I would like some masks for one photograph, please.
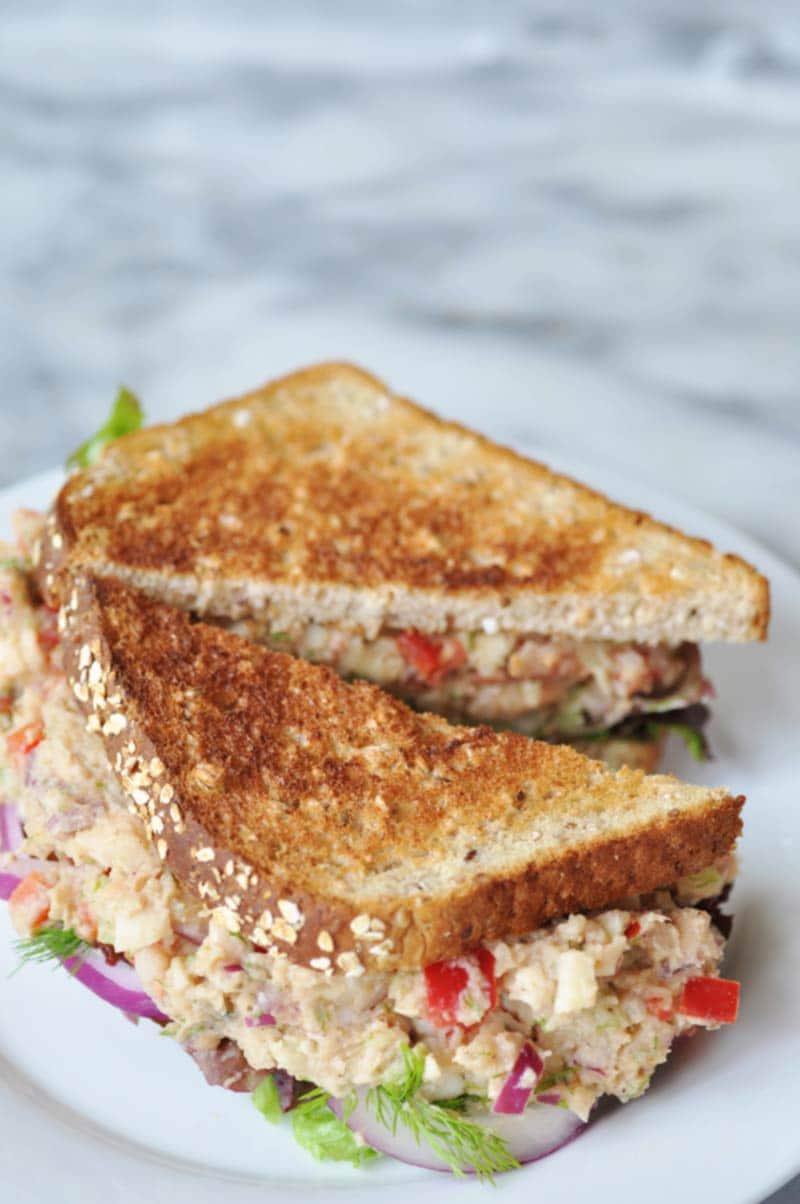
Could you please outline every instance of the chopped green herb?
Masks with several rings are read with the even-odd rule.
[[[281,631],[270,631],[269,636],[269,641],[277,643],[284,643],[291,640],[291,636],[289,633]]]
[[[303,1096],[290,1114],[293,1132],[296,1142],[318,1159],[350,1162],[354,1167],[361,1167],[379,1157],[376,1151],[363,1144],[359,1144],[355,1135],[334,1113],[328,1105],[329,1095],[320,1088],[314,1088]]]
[[[23,559],[19,557],[7,557],[5,558],[0,558],[0,570],[8,570],[23,571],[26,569],[26,565]]]
[[[72,453],[67,460],[67,466],[84,468],[89,466],[97,460],[102,450],[107,444],[124,435],[140,429],[143,419],[143,411],[138,398],[129,390],[123,386],[119,390],[106,423],[92,436]]]
[[[259,1112],[271,1123],[278,1123],[283,1115],[281,1107],[277,1085],[272,1074],[268,1074],[251,1093],[251,1100]]]
[[[73,930],[59,925],[42,927],[32,936],[19,940],[14,945],[20,960],[15,972],[25,964],[54,962],[56,966],[76,956],[82,960],[89,948]]]
[[[408,1128],[419,1145],[423,1140],[435,1155],[448,1165],[454,1174],[462,1176],[467,1168],[471,1168],[479,1178],[493,1182],[494,1174],[518,1168],[519,1164],[509,1151],[506,1141],[467,1118],[459,1109],[448,1108],[427,1100],[418,1093],[423,1079],[425,1057],[423,1052],[404,1046],[403,1050],[404,1070],[399,1079],[370,1090],[366,1102],[374,1111],[378,1120],[394,1135],[400,1123]]]
[[[537,1094],[545,1092],[554,1086],[561,1084],[568,1084],[575,1078],[576,1072],[574,1068],[568,1067],[542,1077],[537,1085]]]
[[[486,1098],[476,1094],[465,1093],[456,1097],[435,1101],[438,1107],[461,1113],[467,1113],[472,1106],[486,1105]]]

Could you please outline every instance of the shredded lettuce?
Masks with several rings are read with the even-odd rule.
[[[86,468],[96,461],[105,446],[119,437],[137,430],[141,427],[143,419],[143,411],[137,396],[125,387],[121,386],[107,420],[100,429],[69,456],[66,462],[68,467]]]
[[[368,1146],[359,1142],[353,1132],[333,1112],[328,1105],[329,1095],[319,1088],[315,1088],[303,1096],[290,1114],[295,1141],[319,1160],[349,1161],[354,1167],[362,1167],[381,1155]]]
[[[274,1124],[280,1121],[283,1114],[280,1102],[278,1089],[273,1075],[269,1074],[261,1081],[251,1094],[251,1099],[254,1105],[267,1121]]]

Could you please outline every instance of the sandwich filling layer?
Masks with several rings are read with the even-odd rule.
[[[2,799],[17,806],[26,838],[13,859],[27,858],[27,875],[10,900],[12,921],[23,938],[53,925],[131,964],[169,1022],[167,1031],[195,1056],[210,1079],[230,1087],[250,1087],[259,1076],[278,1068],[337,1097],[393,1081],[410,1047],[425,1061],[419,1091],[429,1101],[469,1100],[469,1107],[492,1109],[514,1076],[523,1050],[531,1064],[522,1076],[529,1100],[562,1105],[584,1118],[605,1093],[625,1101],[640,1094],[678,1036],[698,1026],[712,1028],[727,1017],[712,1003],[725,941],[705,902],[722,894],[736,870],[730,854],[704,872],[601,912],[567,917],[512,941],[493,941],[454,960],[403,972],[365,972],[359,964],[349,972],[295,965],[279,952],[262,950],[230,926],[230,913],[204,907],[161,862],[140,819],[129,811],[98,735],[88,732],[62,672],[55,614],[32,603],[25,573],[11,566],[0,573],[0,666]]]
[[[456,722],[494,723],[540,739],[587,741],[619,736],[638,739],[657,739],[657,725],[697,725],[699,704],[711,691],[701,672],[699,647],[688,642],[670,646],[491,631],[456,631],[439,638],[413,630],[388,630],[373,638],[346,629],[311,622],[280,631],[253,620],[232,623],[220,620],[222,625],[248,638],[314,662],[329,665],[346,678],[365,678],[401,697],[418,709],[438,713]]]

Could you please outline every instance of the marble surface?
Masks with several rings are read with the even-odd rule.
[[[151,418],[179,414],[321,356],[353,357],[430,405],[505,438],[614,467],[727,518],[800,566],[800,221],[800,12],[796,3],[666,0],[599,5],[583,0],[546,4],[468,0],[265,4],[259,0],[118,4],[35,0],[3,13],[0,43],[0,331],[0,483],[53,464],[99,422],[120,380],[139,390]],[[778,1198],[800,1200],[797,1183]]]

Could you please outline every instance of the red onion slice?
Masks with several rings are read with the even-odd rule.
[[[64,964],[81,983],[102,999],[126,1013],[161,1023],[168,1023],[168,1017],[162,1013],[143,989],[140,980],[133,967],[121,960],[111,967],[98,950],[89,950],[83,958],[77,956],[66,960]]]
[[[531,1095],[541,1076],[544,1064],[543,1060],[531,1042],[527,1042],[521,1049],[512,1069],[501,1090],[494,1104],[493,1111],[497,1114],[508,1114],[517,1115],[524,1112]]]
[[[246,1027],[252,1028],[257,1027],[274,1026],[276,1023],[275,1017],[269,1013],[265,1012],[257,1016],[246,1017],[244,1022]]]
[[[576,1138],[587,1125],[568,1109],[534,1103],[519,1115],[488,1113],[472,1115],[470,1119],[506,1140],[510,1153],[522,1164],[532,1162],[551,1154]],[[394,1134],[380,1123],[366,1102],[367,1092],[362,1088],[358,1093],[358,1104],[345,1122],[353,1131],[361,1135],[369,1146],[400,1161],[429,1170],[450,1171],[451,1167],[435,1156],[425,1143],[418,1144],[408,1128],[399,1123]],[[343,1120],[344,1109],[342,1100],[331,1100],[328,1105]],[[469,1166],[463,1166],[464,1173],[473,1173]]]

